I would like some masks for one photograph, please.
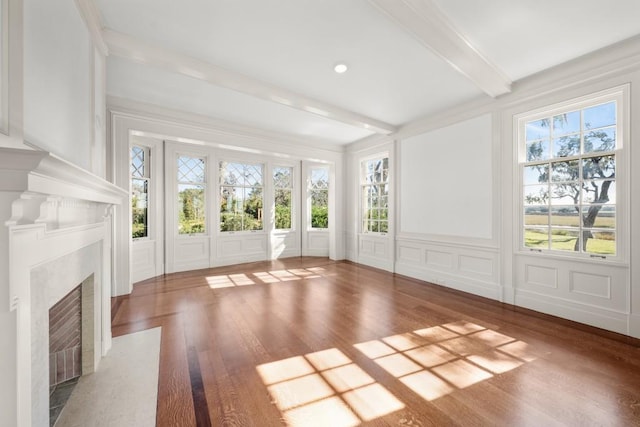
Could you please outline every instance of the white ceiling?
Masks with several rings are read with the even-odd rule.
[[[392,133],[397,127],[467,101],[508,91],[511,82],[640,33],[640,0],[618,0],[606,4],[598,0],[181,0],[94,0],[100,12],[109,48],[107,94],[314,140],[334,144],[346,144],[375,133]],[[347,63],[349,70],[340,76],[332,70],[337,62]]]

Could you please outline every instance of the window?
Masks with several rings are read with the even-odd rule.
[[[206,182],[205,177],[206,163],[204,158],[184,156],[180,155],[177,158],[178,216],[178,234],[198,234],[205,233],[205,213],[206,209],[205,198],[205,188]]]
[[[310,201],[311,227],[313,229],[327,229],[329,224],[328,217],[328,204],[329,182],[329,171],[327,167],[316,167],[310,169],[309,190]]]
[[[274,205],[275,211],[274,215],[275,219],[275,229],[280,230],[285,230],[292,229],[292,211],[293,207],[292,203],[293,185],[293,167],[275,167],[273,171],[274,197]]]
[[[520,118],[521,152],[522,166],[523,246],[532,250],[545,250],[587,255],[597,257],[615,256],[617,252],[618,211],[616,181],[617,157],[621,148],[620,93],[616,94],[530,117]]]
[[[131,180],[131,198],[132,220],[132,239],[148,237],[148,207],[149,185],[149,148],[140,146],[132,146],[130,154],[131,158],[130,170]]]
[[[361,163],[361,184],[363,223],[363,232],[369,232],[384,233],[388,232],[388,213],[389,175],[389,158],[387,156],[366,160]]]
[[[254,231],[263,229],[263,174],[264,166],[260,164],[250,164],[221,161],[219,165],[220,179],[220,231],[224,232],[235,231]]]

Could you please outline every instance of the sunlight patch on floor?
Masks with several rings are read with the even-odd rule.
[[[496,375],[505,373],[535,359],[526,343],[471,322],[459,321],[416,330],[412,332],[394,335],[375,340],[354,344],[355,348],[371,359],[389,374],[398,379],[406,386],[427,401],[431,401],[488,379]]]
[[[465,321],[458,321],[354,344],[353,347],[424,400],[429,402],[456,392],[517,368],[536,359],[534,353],[528,344],[483,326]],[[405,404],[338,348],[324,350],[260,365],[256,368],[274,403],[281,412],[288,426],[356,426],[405,409]]]
[[[336,348],[325,350],[261,365],[256,368],[274,403],[282,413],[287,424],[291,426],[355,426],[364,421],[369,421],[402,409],[406,406],[383,386],[379,384],[369,375],[342,352]]]

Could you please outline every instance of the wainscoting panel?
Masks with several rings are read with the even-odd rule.
[[[156,270],[156,240],[137,240],[131,243],[131,281],[134,283],[157,275]]]
[[[247,234],[236,234],[221,236],[217,237],[215,243],[216,249],[215,256],[211,262],[211,266],[220,266],[240,263],[266,260],[268,256],[267,251],[267,234],[263,233],[251,233]]]
[[[329,256],[330,235],[328,231],[306,231],[306,247],[303,248],[303,255],[308,256]]]
[[[622,333],[627,333],[627,319],[629,312],[629,286],[628,267],[619,265],[568,260],[538,256],[518,255],[514,261],[515,291],[515,304],[521,306]]]
[[[209,261],[210,245],[208,236],[195,236],[189,236],[179,237],[174,240],[174,249],[173,264],[174,272],[205,268],[209,267]]]
[[[292,257],[301,255],[299,233],[295,230],[290,232],[274,232],[271,236],[271,259]]]
[[[392,245],[392,239],[387,235],[381,235],[364,233],[358,236],[358,258],[357,262],[374,267],[390,271],[393,269]]]
[[[454,244],[447,244],[416,239],[397,238],[397,243],[395,269],[397,273],[413,277],[443,286],[452,288],[493,299],[499,300],[501,289],[499,275],[499,250],[491,248],[476,247]]]

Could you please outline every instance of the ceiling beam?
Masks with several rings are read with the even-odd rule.
[[[506,75],[474,48],[472,44],[457,30],[444,14],[432,0],[369,0],[369,2],[383,12],[392,20],[412,35],[421,43],[447,62],[455,69],[468,78],[485,93],[494,98],[511,91],[511,81]]]
[[[108,56],[108,49],[103,37],[102,32],[103,25],[101,21],[100,14],[95,3],[91,0],[76,0],[75,2],[79,12],[87,27],[95,46],[103,55]]]
[[[228,70],[202,60],[143,41],[137,38],[121,33],[105,29],[103,35],[109,49],[109,54],[156,67],[169,71],[205,81],[212,84],[230,89],[259,98],[284,105],[340,122],[366,129],[375,133],[390,134],[396,131],[396,127],[381,121],[320,101],[308,97],[236,72]]]

